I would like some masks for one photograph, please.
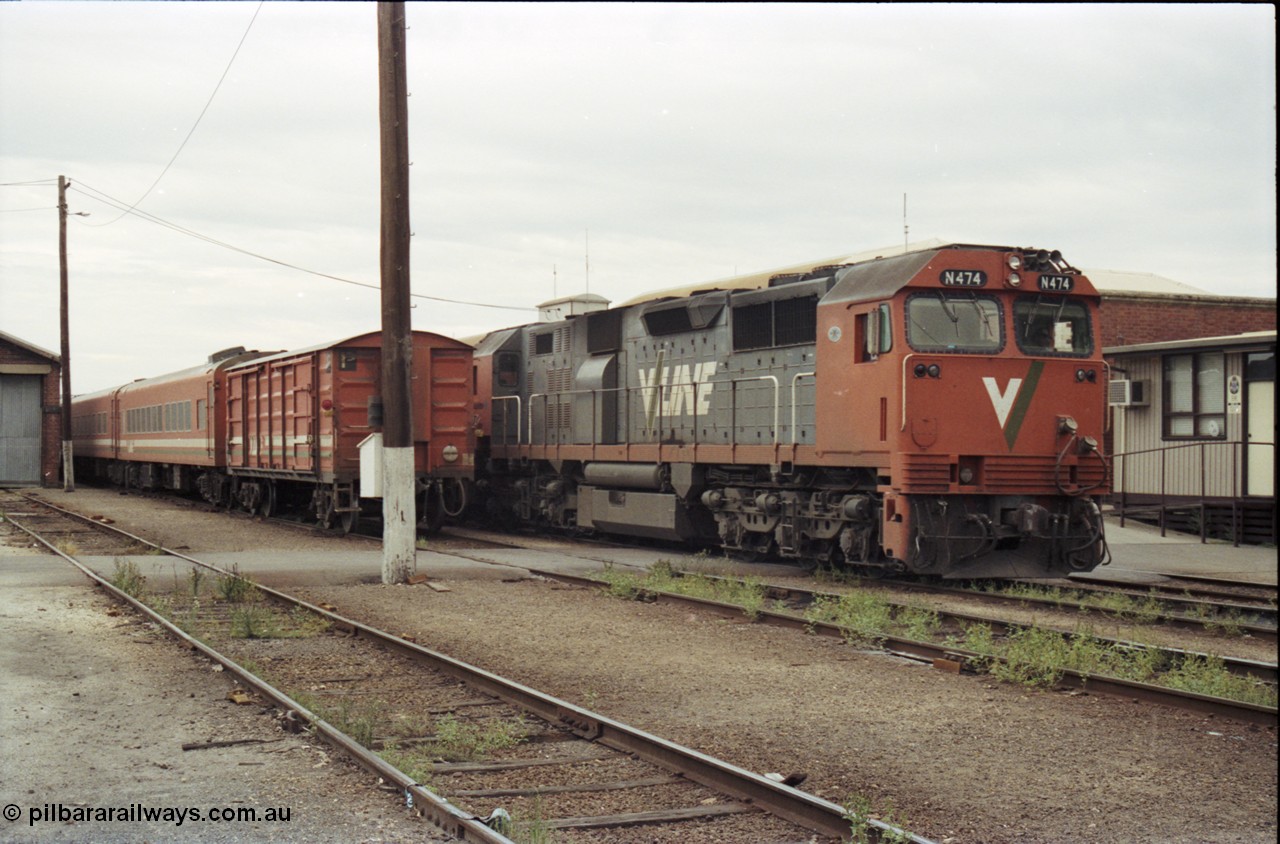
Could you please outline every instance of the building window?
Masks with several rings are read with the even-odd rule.
[[[1223,352],[1166,356],[1163,362],[1164,395],[1163,400],[1163,431],[1165,439],[1224,439],[1226,435],[1225,396],[1225,361]]]

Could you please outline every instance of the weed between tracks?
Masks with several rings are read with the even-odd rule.
[[[922,606],[897,606],[871,592],[853,592],[838,596],[819,596],[803,615],[809,623],[824,622],[840,627],[847,642],[857,645],[878,645],[893,637],[943,644],[979,654],[976,667],[1002,680],[1030,687],[1052,688],[1062,681],[1065,671],[1072,670],[1086,676],[1107,676],[1272,707],[1277,705],[1277,689],[1265,683],[1228,672],[1220,656],[1170,658],[1158,649],[1126,646],[1097,640],[1093,631],[1085,626],[1069,634],[1032,626],[1019,628],[999,639],[989,626],[978,624],[945,636],[937,612]],[[764,586],[751,578],[739,584],[691,575],[679,576],[662,560],[643,576],[620,572],[607,566],[604,573],[611,595],[634,600],[662,590],[740,605],[749,617],[756,618],[764,604]],[[1130,612],[1147,612],[1145,602]]]
[[[849,821],[851,826],[851,844],[870,844],[875,841],[884,844],[910,844],[913,835],[906,830],[906,817],[900,818],[891,801],[886,800],[878,809],[870,798],[857,794],[848,796],[842,805],[845,810],[845,819]],[[872,820],[888,825],[889,829],[879,829],[873,825]]]
[[[1121,593],[1066,589],[1029,583],[993,584],[972,584],[972,591],[1003,595],[1014,598],[1046,600],[1060,607],[1069,608],[1078,605],[1086,609],[1103,613],[1119,620],[1142,624],[1156,624],[1164,616],[1179,617],[1157,593],[1139,596]],[[1205,623],[1206,629],[1232,636],[1242,636],[1247,613],[1235,609],[1220,614],[1205,606],[1194,605],[1180,615]],[[1194,598],[1189,594],[1184,595],[1189,601]]]
[[[621,571],[608,564],[604,566],[603,577],[609,584],[609,594],[629,600],[646,600],[657,592],[666,592],[730,604],[740,607],[748,618],[757,618],[765,605],[766,593],[764,585],[757,578],[731,579],[718,579],[695,573],[677,573],[669,561],[661,560],[651,566],[645,575]]]

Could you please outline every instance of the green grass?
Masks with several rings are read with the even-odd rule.
[[[657,592],[665,592],[740,606],[749,618],[757,618],[766,605],[766,589],[758,578],[724,579],[696,573],[676,573],[669,561],[661,560],[652,565],[645,574],[623,571],[606,564],[601,576],[609,583],[608,592],[613,596],[628,600],[643,600]]]
[[[133,598],[140,599],[144,592],[146,585],[146,577],[142,575],[136,564],[131,560],[123,560],[115,558],[113,572],[109,582],[118,589]]]
[[[256,586],[250,581],[240,575],[237,566],[233,565],[230,574],[218,576],[215,586],[216,595],[230,603],[238,603],[248,600],[251,594],[256,593]]]
[[[913,836],[906,828],[906,821],[887,799],[878,808],[870,798],[856,794],[848,796],[842,805],[845,810],[845,819],[850,822],[851,844],[872,844],[876,842],[883,844],[909,844]],[[872,818],[896,829],[881,831],[871,824]]]
[[[290,697],[305,709],[365,747],[372,747],[377,735],[384,730],[387,723],[386,704],[381,700],[370,701],[343,697],[336,701],[328,700],[311,692],[290,693]]]
[[[1171,658],[1157,650],[1100,641],[1088,629],[1066,634],[1034,627],[1017,629],[1002,640],[996,638],[988,625],[977,624],[966,628],[963,635],[949,638],[946,643],[980,654],[980,666],[999,679],[1030,687],[1051,688],[1059,683],[1068,669],[1084,676],[1104,676],[1150,684],[1271,707],[1277,706],[1277,691],[1265,683],[1228,672],[1221,658],[1216,656]]]
[[[478,723],[462,721],[452,714],[446,714],[434,722],[434,735],[411,746],[402,746],[394,739],[386,741],[379,755],[419,784],[426,785],[431,781],[433,765],[436,761],[457,762],[476,761],[486,758],[495,751],[515,746],[524,741],[529,727],[522,718],[486,721]]]
[[[855,644],[877,644],[892,636],[921,641],[929,641],[936,637],[941,625],[937,612],[926,607],[896,605],[872,592],[855,591],[836,596],[819,596],[804,614],[808,622],[825,622],[842,627],[846,641]]]

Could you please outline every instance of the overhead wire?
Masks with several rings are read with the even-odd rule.
[[[380,286],[306,268],[233,245],[132,207],[124,208],[124,201],[115,198],[87,184],[82,180],[75,180],[70,189],[91,199],[117,209],[123,209],[122,216],[131,215],[160,226],[222,248],[293,270],[368,289],[381,290]],[[410,297],[450,304],[527,312],[534,308],[454,299],[410,292]]]
[[[212,104],[244,44],[251,29],[265,2],[261,0],[215,87],[196,120],[172,157],[154,181],[140,197],[122,213],[106,223],[96,224],[84,224],[94,227],[105,227],[118,221],[144,201],[161,181],[176,161],[191,138]]]

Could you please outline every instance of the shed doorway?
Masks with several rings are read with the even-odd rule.
[[[40,376],[18,375],[0,375],[0,485],[7,486],[40,485],[42,429],[42,414],[41,410],[42,380]]]

